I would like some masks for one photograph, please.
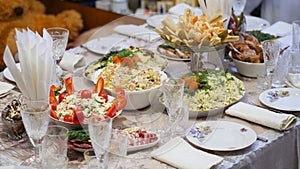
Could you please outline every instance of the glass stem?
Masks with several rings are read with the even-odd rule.
[[[41,144],[36,144],[35,149],[35,160],[36,164],[39,164],[41,159],[40,156],[41,152],[40,154],[41,150]]]

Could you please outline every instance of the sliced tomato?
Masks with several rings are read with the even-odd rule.
[[[118,111],[123,109],[127,104],[127,100],[125,96],[123,95],[118,95],[116,99],[113,100],[114,103],[115,101],[116,107],[117,112]]]
[[[135,64],[132,59],[128,57],[125,57],[121,59],[121,65],[124,66],[128,66],[132,68],[136,67],[135,66]]]
[[[107,103],[108,99],[108,95],[107,94],[103,92],[103,94],[102,92],[99,96],[103,97]]]
[[[80,98],[87,99],[91,98],[92,94],[93,93],[89,90],[85,89],[86,90],[81,90],[80,93]]]
[[[74,120],[72,121],[76,124],[82,124],[84,121],[84,114],[82,110],[73,110],[74,116]]]
[[[54,110],[50,110],[50,116],[56,119],[58,119],[58,118]]]
[[[104,79],[102,77],[98,77],[100,78],[98,79],[96,85],[94,86],[93,93],[98,93],[99,96],[103,91],[104,87]]]
[[[121,60],[120,59],[117,55],[113,57],[113,63],[118,64],[116,63],[121,63]]]
[[[125,90],[123,88],[119,87],[115,88],[114,89],[115,93],[117,93],[117,95],[124,95],[125,97]]]
[[[59,103],[63,101],[68,95],[68,93],[61,93],[60,95],[59,93],[58,100],[59,98]]]
[[[140,62],[141,61],[138,55],[136,54],[132,56],[132,60],[136,62]]]
[[[116,108],[116,104],[114,101],[111,107],[107,109],[106,117],[108,117],[112,118],[116,116],[117,109]]]
[[[74,88],[73,84],[72,79],[73,78],[69,77],[67,79],[66,77],[65,84],[66,90],[69,95],[73,94],[74,92]]]
[[[73,122],[74,120],[72,115],[67,114],[67,115],[64,116],[64,121],[69,122]]]

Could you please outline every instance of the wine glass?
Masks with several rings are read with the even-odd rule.
[[[49,120],[50,106],[48,102],[48,100],[43,100],[33,101],[28,99],[24,99],[24,102],[25,108],[21,110],[21,114],[25,129],[28,136],[31,142],[35,149],[35,153],[34,158],[31,158],[25,161],[25,164],[40,166],[40,149],[42,141],[47,131]],[[31,163],[34,162],[34,164]]]
[[[169,119],[169,121],[171,124],[171,137],[173,137],[175,136],[175,132],[174,130],[175,126],[176,119],[178,116],[178,114],[182,104],[183,95],[184,91],[184,81],[180,79],[167,79],[163,84],[161,88],[163,92],[164,103],[166,107]]]
[[[247,0],[233,0],[232,2],[232,6],[234,11],[237,16],[241,16],[239,15],[243,12],[246,5]]]
[[[54,59],[56,62],[55,61],[56,68],[55,66],[56,72],[56,78],[54,83],[59,84],[59,77],[60,77],[62,73],[62,69],[58,65],[62,58],[66,49],[68,41],[69,31],[69,30],[64,28],[58,27],[53,27],[51,28],[47,28],[47,31],[52,38],[53,42],[52,50]]]
[[[111,136],[112,130],[112,119],[110,118],[102,119],[98,117],[92,116],[89,119],[88,127],[89,133],[96,156],[99,161],[99,168],[106,168],[107,166],[107,153]]]

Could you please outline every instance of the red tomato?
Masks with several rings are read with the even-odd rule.
[[[116,64],[121,62],[120,58],[116,55],[116,56],[113,57],[113,63],[115,63]]]
[[[125,96],[123,95],[118,95],[117,97],[113,102],[117,103],[116,104],[116,110],[118,111],[123,109],[127,104],[127,100]]]
[[[112,106],[109,108],[107,110],[106,116],[111,118],[116,116],[116,113],[117,111],[115,102],[113,102]]]
[[[51,117],[56,118],[54,119],[58,119],[58,118],[55,112],[53,111],[55,110],[50,110],[50,113]]]
[[[115,88],[114,87],[114,91],[119,95],[124,95],[125,97],[125,90],[123,88],[119,87]]]
[[[72,116],[68,114],[64,116],[64,121],[69,122],[73,122],[74,121],[73,116]]]
[[[67,93],[63,93],[59,94],[58,100],[59,98],[59,103],[63,101],[68,95]]]
[[[73,84],[72,79],[73,78],[69,77],[65,80],[65,86],[68,94],[70,95],[74,93],[74,88]]]
[[[80,97],[84,99],[86,99],[91,98],[92,94],[93,93],[89,90],[85,89],[86,90],[82,90],[80,93]]]
[[[128,66],[132,68],[136,67],[135,66],[135,64],[131,58],[127,57],[123,58],[121,60],[121,65],[124,66]]]
[[[101,76],[97,81],[96,85],[94,86],[93,93],[98,93],[99,96],[103,91],[104,85],[104,80]]]
[[[84,115],[83,111],[79,110],[73,110],[74,116],[74,120],[73,120],[75,124],[80,124],[84,122]]]
[[[57,104],[52,103],[51,106],[51,108],[52,110],[56,110],[57,108]]]
[[[98,96],[100,96],[104,98],[107,103],[108,100],[108,95],[106,93],[102,93]]]

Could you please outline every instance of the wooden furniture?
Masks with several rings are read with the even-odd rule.
[[[83,31],[89,30],[96,27],[102,26],[110,22],[125,16],[119,14],[94,8],[92,7],[86,6],[71,2],[56,0],[39,0],[46,5],[46,13],[55,14],[67,9],[73,9],[81,13],[82,17],[84,21],[84,29]],[[132,17],[127,17],[125,22],[132,23],[140,25],[138,24],[142,24],[146,21]]]

